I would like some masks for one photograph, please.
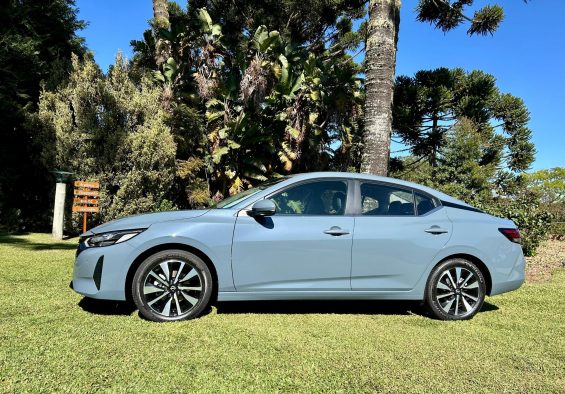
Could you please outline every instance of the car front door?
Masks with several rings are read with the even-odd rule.
[[[234,282],[237,291],[283,291],[350,290],[351,250],[354,219],[351,215],[347,215],[348,203],[349,181],[340,179],[325,179],[291,185],[267,197],[276,204],[276,212],[273,216],[253,218],[243,211],[238,214],[234,231],[232,251],[232,266]]]
[[[447,242],[451,234],[452,225],[445,211],[433,197],[402,187],[389,184],[369,183],[361,183],[359,189],[359,214],[355,220],[355,232],[352,253],[352,264],[351,285],[353,290],[408,291],[415,287],[428,265]]]

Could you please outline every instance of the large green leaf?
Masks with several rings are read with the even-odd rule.
[[[285,129],[285,130],[292,138],[296,140],[299,136],[300,135],[300,131],[290,125],[287,125]]]
[[[273,44],[277,43],[280,39],[280,35],[278,31],[271,31],[269,32],[267,28],[263,25],[258,27],[254,35],[252,40],[254,46],[256,50],[263,53],[267,51]]]
[[[229,152],[229,148],[225,146],[220,147],[216,148],[212,154],[212,159],[215,164],[219,164],[223,156]]]
[[[241,146],[240,144],[232,140],[228,140],[228,147],[235,150],[240,148]]]
[[[153,79],[159,82],[165,83],[164,82],[166,81],[165,78],[161,72],[162,71],[154,70],[156,71],[152,71],[152,75]]]
[[[288,83],[289,77],[289,66],[287,58],[283,55],[281,54],[278,59],[281,65],[281,69],[280,84],[284,87],[286,87]]]
[[[301,88],[304,81],[305,80],[304,73],[301,73],[299,77],[296,80],[291,89],[289,93],[289,96],[294,96],[295,93]]]
[[[199,8],[197,12],[197,16],[200,23],[201,29],[203,33],[211,33],[212,31],[212,22],[211,18],[209,14],[205,8]]]
[[[209,100],[205,103],[206,108],[209,108],[223,103],[221,101],[215,98],[213,98]]]
[[[171,56],[163,66],[163,75],[165,78],[166,82],[172,82],[177,74],[178,68],[178,67],[176,62]]]
[[[221,26],[218,24],[213,24],[211,28],[211,34],[214,38],[218,38],[222,35]]]
[[[221,111],[207,111],[206,114],[206,120],[209,122],[211,122],[220,118],[224,116],[225,112],[224,110],[219,110]]]

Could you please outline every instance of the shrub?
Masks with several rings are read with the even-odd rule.
[[[549,230],[549,234],[553,237],[557,239],[565,239],[565,203],[561,202],[557,203],[553,203],[545,204],[541,207],[553,215],[553,220],[550,226]]]

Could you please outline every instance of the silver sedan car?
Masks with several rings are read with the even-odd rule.
[[[149,213],[112,221],[92,229],[80,237],[71,285],[76,292],[90,298],[112,300],[133,300],[145,318],[155,321],[174,321],[198,317],[210,303],[217,301],[265,300],[337,300],[386,299],[423,301],[433,316],[446,320],[469,319],[480,310],[486,295],[491,296],[519,288],[523,282],[525,264],[520,242],[520,233],[512,221],[491,216],[461,201],[435,190],[410,182],[363,174],[326,172],[302,174],[279,178],[225,199],[210,209]]]

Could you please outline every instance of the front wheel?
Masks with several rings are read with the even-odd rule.
[[[476,265],[469,261],[461,258],[453,258],[445,261],[433,269],[431,273],[426,287],[425,302],[428,309],[436,318],[443,320],[463,320],[472,318],[481,308],[484,301],[486,290],[485,280],[481,272]]]
[[[132,284],[132,293],[133,299],[142,316],[150,320],[159,322],[185,320],[197,317],[203,312],[210,302],[212,291],[212,278],[209,268],[203,260],[194,254],[183,250],[166,250],[155,254],[147,258],[139,267],[134,276]]]

